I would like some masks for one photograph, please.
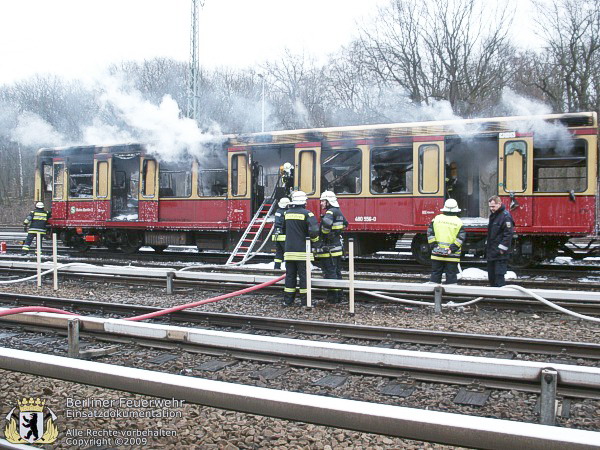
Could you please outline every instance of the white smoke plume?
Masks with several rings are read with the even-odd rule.
[[[38,115],[31,112],[24,112],[18,117],[16,126],[12,131],[10,136],[12,140],[26,146],[38,147],[49,146],[59,146],[64,145],[68,142],[64,135],[55,130],[52,125],[47,122]]]

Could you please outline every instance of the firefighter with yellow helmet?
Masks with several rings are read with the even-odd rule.
[[[430,280],[435,283],[441,283],[442,273],[446,273],[446,284],[452,284],[457,283],[458,265],[460,261],[461,249],[466,237],[466,234],[462,220],[457,215],[461,211],[455,199],[448,199],[441,210],[442,214],[437,215],[428,227],[427,235],[429,245],[431,250],[432,272]]]

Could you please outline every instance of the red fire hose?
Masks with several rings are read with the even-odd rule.
[[[140,321],[168,314],[178,311],[195,307],[201,305],[233,297],[257,290],[274,284],[285,278],[285,274],[279,277],[263,283],[230,293],[215,297],[166,309],[142,315],[124,319],[130,321]],[[0,312],[0,317],[3,316],[11,315],[28,312],[47,312],[77,316],[79,316],[79,314],[53,308],[32,306],[28,307],[13,308]]]

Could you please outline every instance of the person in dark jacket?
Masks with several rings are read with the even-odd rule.
[[[491,286],[496,287],[501,287],[505,285],[505,277],[514,231],[514,221],[510,213],[502,203],[500,197],[496,196],[491,196],[488,202],[491,213],[489,219],[486,246],[486,251],[488,278]]]
[[[292,194],[291,203],[287,210],[285,211],[282,232],[285,236],[285,248],[284,259],[286,266],[286,275],[284,293],[284,303],[287,307],[293,305],[296,295],[297,278],[299,278],[299,295],[302,305],[306,305],[307,284],[306,283],[306,260],[307,256],[306,247],[306,238],[309,237],[314,244],[319,241],[319,226],[314,214],[306,209],[307,195],[301,191],[297,191]],[[314,258],[311,251],[310,256],[311,262]]]
[[[462,220],[457,215],[461,211],[455,199],[448,199],[441,210],[442,214],[437,215],[428,227],[427,236],[431,250],[432,272],[430,280],[435,283],[441,283],[442,273],[446,273],[446,284],[457,284],[458,265],[460,261],[461,251],[462,245],[466,238],[466,232],[464,228]]]
[[[29,251],[34,239],[39,239],[46,234],[46,225],[48,220],[51,216],[50,212],[45,211],[44,203],[40,201],[35,204],[35,209],[28,214],[23,223],[24,225],[24,230],[28,232],[27,236],[24,242],[22,249],[23,254],[26,255]]]
[[[274,269],[281,269],[281,265],[283,261],[285,246],[285,235],[282,231],[284,220],[284,214],[290,202],[289,198],[283,196],[278,203],[278,208],[275,214],[274,225],[274,229],[272,237],[272,241],[275,242],[276,252],[274,262]]]
[[[319,241],[320,245],[315,252],[315,257],[319,263],[325,279],[342,279],[341,270],[341,262],[343,251],[342,232],[348,227],[348,222],[340,210],[337,198],[333,191],[324,191],[320,197],[321,207],[325,212],[321,217]],[[327,288],[327,302],[333,304],[342,302],[342,291],[338,288]]]

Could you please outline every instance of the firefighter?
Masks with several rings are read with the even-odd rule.
[[[505,285],[505,276],[507,268],[514,231],[514,221],[511,214],[502,203],[500,197],[496,196],[491,196],[488,201],[490,212],[485,252],[486,252],[488,279],[492,287],[501,287]]]
[[[287,196],[291,195],[294,185],[294,169],[292,164],[286,161],[280,168],[281,181],[281,185],[284,189],[284,195]]]
[[[306,209],[307,195],[302,191],[297,191],[292,194],[290,205],[284,214],[284,219],[282,229],[282,233],[286,236],[285,241],[285,248],[284,259],[286,266],[286,274],[284,294],[284,304],[287,306],[292,306],[296,296],[297,276],[299,279],[299,286],[298,290],[300,299],[302,305],[306,305],[306,296],[307,292],[306,283],[306,237],[309,237],[313,243],[317,243],[319,236],[319,226],[314,214]],[[312,251],[309,259],[313,260]]]
[[[461,211],[455,199],[448,199],[441,210],[442,214],[437,215],[428,227],[427,235],[429,244],[431,249],[432,271],[430,281],[436,283],[441,283],[442,273],[446,273],[446,284],[457,284],[458,264],[460,261],[461,249],[466,237],[466,233],[462,221],[457,215]]]
[[[331,191],[324,191],[321,195],[320,199],[321,203],[321,209],[325,211],[321,218],[319,240],[321,244],[314,254],[323,272],[324,278],[329,279],[342,279],[341,270],[341,262],[343,251],[342,232],[348,227],[348,222],[340,210],[336,195]],[[342,302],[342,291],[338,288],[327,288],[327,302],[333,304]]]
[[[46,224],[51,215],[50,212],[45,211],[43,202],[40,201],[35,204],[35,209],[31,211],[24,221],[24,230],[28,233],[22,248],[23,255],[27,255],[30,249],[31,244],[36,237],[39,239],[46,234]]]
[[[274,230],[272,237],[272,241],[275,242],[276,252],[274,262],[274,269],[281,269],[281,265],[283,261],[285,246],[285,235],[282,230],[284,219],[284,214],[290,202],[289,198],[283,196],[278,203],[278,208],[275,213]]]

